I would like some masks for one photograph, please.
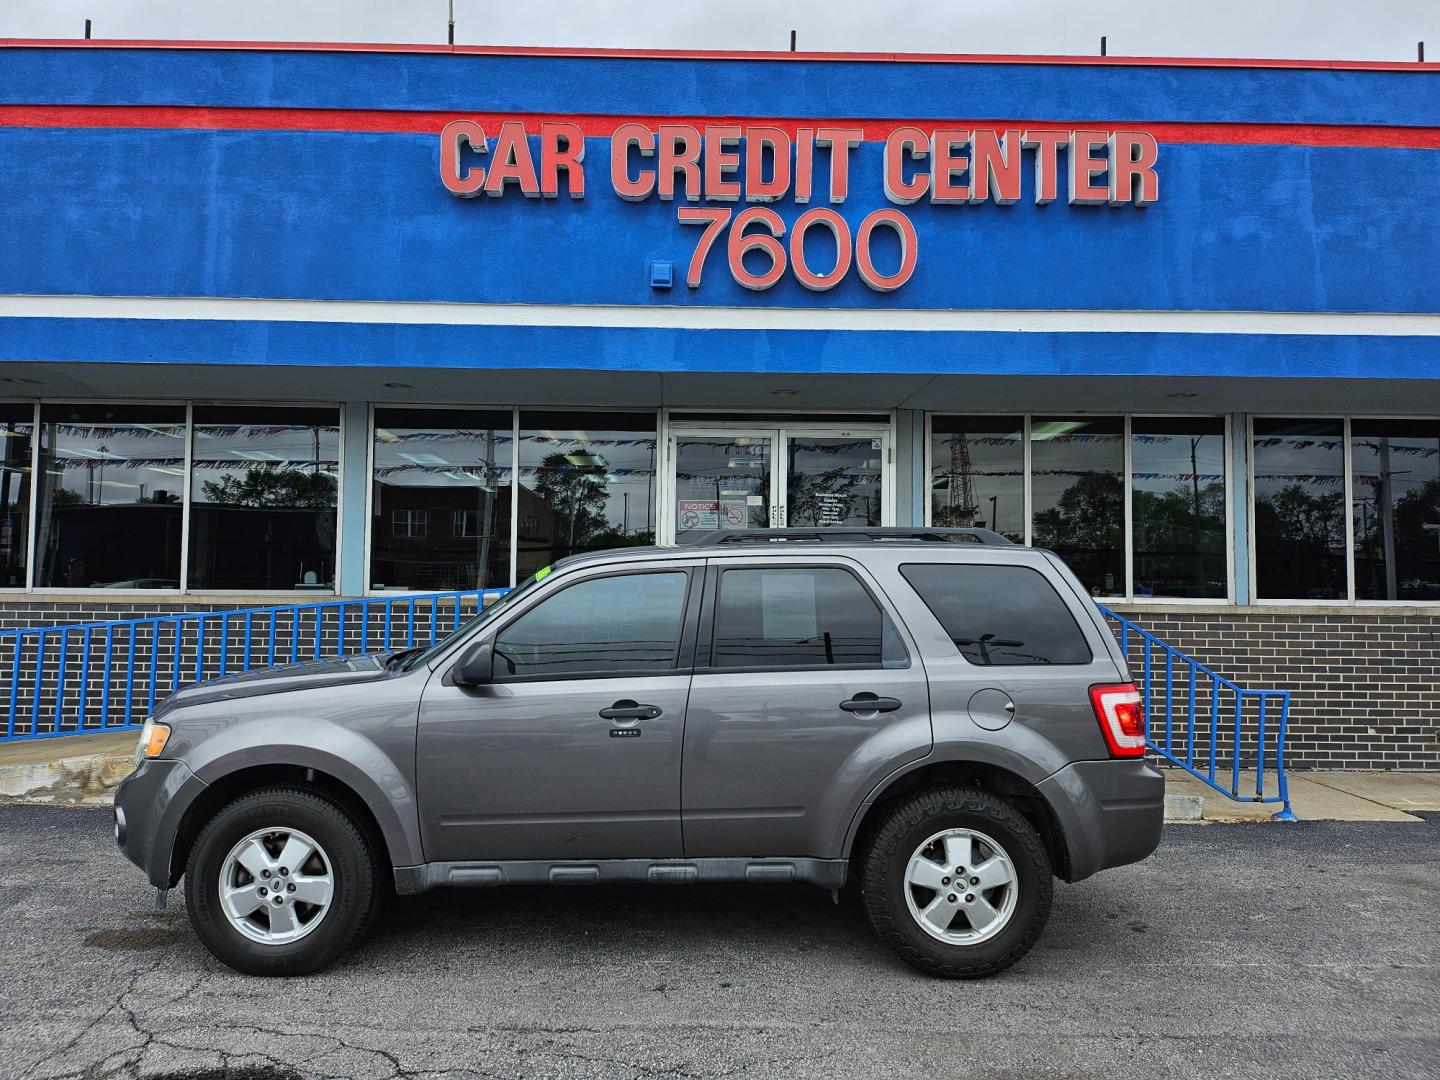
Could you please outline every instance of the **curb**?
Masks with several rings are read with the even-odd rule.
[[[111,806],[116,786],[134,769],[133,754],[111,752],[67,757],[45,762],[0,766],[0,801],[80,806]]]
[[[1166,795],[1164,820],[1168,823],[1177,822],[1197,822],[1204,821],[1204,801],[1201,796],[1191,795]]]

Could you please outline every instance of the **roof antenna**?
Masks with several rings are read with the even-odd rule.
[[[454,0],[449,0],[448,37],[448,44],[453,47],[455,40]]]
[[[790,47],[789,51],[795,52],[797,47],[797,31],[793,29],[790,32]],[[1423,50],[1423,44],[1422,46],[1422,52]]]
[[[1107,55],[1107,36],[1101,36],[1100,41],[1100,56],[1103,57]]]
[[[90,40],[92,37],[92,20],[87,17],[84,21],[84,36],[85,40]],[[1421,45],[1422,57],[1423,60],[1423,42]]]

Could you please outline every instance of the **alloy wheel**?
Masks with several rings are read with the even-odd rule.
[[[904,885],[905,898],[911,915],[927,934],[949,945],[974,945],[994,937],[1011,921],[1018,898],[1018,878],[1012,859],[994,839],[973,829],[954,828],[935,833],[917,847],[906,867]]]
[[[248,939],[266,945],[284,945],[301,939],[316,929],[330,910],[335,886],[332,860],[313,838],[295,829],[267,828],[250,833],[233,847],[222,864],[219,883],[219,902],[230,925]]]

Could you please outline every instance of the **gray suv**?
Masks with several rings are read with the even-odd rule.
[[[116,841],[161,893],[183,879],[193,929],[216,957],[242,972],[282,976],[315,971],[341,955],[364,934],[386,896],[449,886],[631,882],[809,882],[834,891],[854,883],[876,931],[906,962],[935,975],[974,978],[1003,970],[1030,950],[1048,919],[1054,876],[1070,882],[1150,855],[1161,836],[1164,779],[1144,761],[1144,715],[1124,659],[1095,606],[1060,558],[979,529],[841,529],[721,532],[688,547],[623,549],[570,557],[540,572],[431,648],[275,669],[187,688],[168,698],[145,725],[134,770],[115,795]]]

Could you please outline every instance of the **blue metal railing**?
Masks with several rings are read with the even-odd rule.
[[[169,613],[131,619],[0,631],[0,743],[139,727],[160,700],[180,688],[208,680],[279,665],[427,645],[454,629],[477,605],[507,590],[455,591],[291,604],[223,611]]]
[[[132,619],[0,631],[0,742],[137,728],[162,698],[185,686],[278,665],[430,644],[459,625],[467,611],[507,590],[495,589],[336,600],[223,611],[169,613]],[[1244,689],[1110,609],[1099,609],[1119,626],[1121,648],[1139,675],[1148,724],[1147,743],[1153,752],[1236,801],[1283,804],[1278,819],[1294,820],[1284,762],[1290,691]],[[1254,769],[1254,794],[1242,793],[1242,770]]]
[[[1147,745],[1151,751],[1235,801],[1282,805],[1276,820],[1297,821],[1290,802],[1284,757],[1291,691],[1243,688],[1110,609],[1097,605],[1105,616],[1118,624],[1120,645],[1133,671],[1140,671],[1140,689],[1147,719]],[[1254,769],[1254,792],[1242,791],[1242,770]]]

